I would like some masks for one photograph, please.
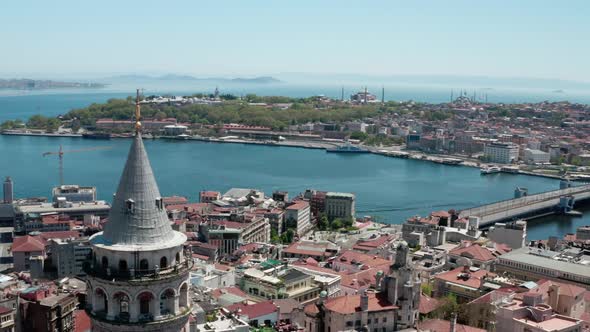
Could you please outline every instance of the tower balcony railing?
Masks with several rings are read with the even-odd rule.
[[[136,281],[160,279],[164,279],[174,277],[189,270],[193,267],[193,262],[192,257],[186,257],[184,261],[164,268],[157,267],[152,269],[122,269],[124,270],[108,267],[104,267],[97,264],[94,265],[90,264],[84,264],[83,269],[87,275],[103,279],[129,281]]]

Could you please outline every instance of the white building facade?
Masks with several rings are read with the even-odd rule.
[[[342,218],[355,218],[355,195],[350,193],[327,192],[325,202],[325,210],[326,214],[329,219]]]
[[[536,149],[525,149],[524,152],[524,161],[528,164],[550,163],[550,154]]]
[[[308,202],[304,201],[298,201],[285,209],[285,222],[287,227],[291,227],[295,228],[297,234],[302,235],[306,233],[311,227],[311,217],[310,206]]]
[[[495,163],[506,164],[510,164],[518,160],[519,152],[519,148],[517,145],[510,143],[501,143],[495,142],[484,146],[484,154],[488,159],[489,162]]]

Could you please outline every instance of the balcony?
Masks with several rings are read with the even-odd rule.
[[[103,279],[110,280],[121,281],[138,282],[152,280],[156,280],[172,278],[190,270],[194,264],[191,257],[186,257],[184,261],[169,267],[161,269],[161,268],[141,270],[142,269],[134,269],[120,270],[112,268],[105,268],[99,265],[85,264],[83,266],[84,272],[90,276]]]
[[[181,307],[180,311],[177,315],[172,314],[162,315],[157,319],[150,313],[138,314],[136,320],[131,320],[130,313],[122,313],[112,318],[108,318],[106,311],[101,311],[93,312],[87,308],[86,311],[89,316],[93,319],[110,324],[119,325],[149,325],[165,323],[187,318],[191,312],[192,306],[187,307]]]

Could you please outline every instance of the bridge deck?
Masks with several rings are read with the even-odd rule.
[[[485,226],[501,220],[505,220],[532,212],[549,208],[558,204],[560,197],[573,195],[577,200],[590,198],[590,185],[583,185],[541,193],[513,199],[506,200],[473,208],[462,210],[459,216],[462,217],[475,216],[480,217],[480,226]]]

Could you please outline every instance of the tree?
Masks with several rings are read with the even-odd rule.
[[[58,119],[54,118],[50,118],[52,119],[47,119],[45,127],[46,131],[51,133],[57,131],[59,128],[61,124],[61,123]]]
[[[455,313],[457,316],[457,321],[460,323],[466,323],[468,320],[468,313],[466,305],[462,305],[458,303],[456,295],[451,293],[442,299],[443,304],[440,308],[440,318],[448,320],[452,319],[452,317]]]
[[[582,165],[582,160],[579,156],[575,156],[571,158],[571,162],[569,162],[573,165],[579,166]]]
[[[38,114],[36,115],[31,116],[27,122],[27,127],[32,128],[39,128],[37,129],[43,128],[43,129],[47,127],[47,123],[48,119],[45,117],[41,115]]]
[[[354,221],[352,217],[347,217],[349,218],[343,218],[342,221],[342,226],[345,228],[351,228],[354,223]]]
[[[350,136],[350,139],[353,139],[363,141],[369,137],[370,136],[366,133],[358,131],[354,132],[352,132]]]
[[[331,229],[334,230],[338,230],[342,228],[343,227],[341,219],[337,218],[331,222]]]
[[[281,239],[279,235],[278,234],[277,230],[276,230],[273,228],[271,228],[271,243],[273,244],[277,244],[281,242]]]
[[[161,111],[159,111],[155,113],[154,118],[158,120],[161,120],[166,118],[167,116],[167,114]]]
[[[421,286],[422,293],[423,293],[428,296],[432,296],[432,285],[429,283],[423,283]]]
[[[294,233],[293,229],[289,228],[282,234],[281,235],[281,242],[284,244],[289,244],[293,242],[294,234]]]
[[[329,225],[329,221],[326,215],[324,214],[323,214],[319,217],[318,221],[317,226],[320,231],[324,231],[328,229]]]

